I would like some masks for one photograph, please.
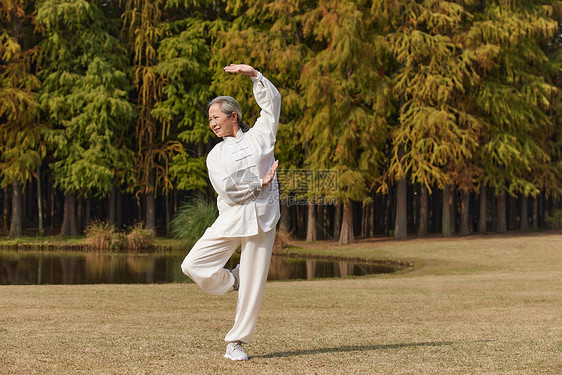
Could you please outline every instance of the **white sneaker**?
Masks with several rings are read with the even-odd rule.
[[[240,265],[238,264],[231,272],[235,279],[232,291],[238,291],[239,289],[239,279]]]
[[[224,356],[225,358],[230,359],[234,361],[244,361],[248,360],[248,356],[247,355],[242,348],[242,346],[241,342],[235,341],[237,342],[231,342],[227,345],[226,352]]]

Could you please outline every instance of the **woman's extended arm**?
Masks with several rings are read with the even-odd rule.
[[[225,72],[244,74],[252,78],[254,85],[253,89],[254,97],[261,110],[260,115],[253,127],[253,131],[260,133],[264,141],[268,143],[272,148],[275,143],[277,130],[279,122],[281,103],[281,95],[272,83],[258,71],[249,65],[243,64],[232,64],[224,68]]]

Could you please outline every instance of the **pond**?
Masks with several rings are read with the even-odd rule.
[[[189,278],[182,273],[180,267],[185,255],[147,255],[114,253],[114,254],[91,252],[36,252],[0,251],[0,285],[74,284],[113,284],[136,283],[146,284],[157,283],[175,283],[190,282]],[[286,280],[352,276],[380,273],[391,273],[397,271],[400,267],[384,264],[360,263],[302,258],[290,258],[282,256],[272,256],[268,280]],[[231,269],[238,263],[239,255],[235,253],[226,266]]]

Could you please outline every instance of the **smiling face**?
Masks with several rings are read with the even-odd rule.
[[[219,137],[235,137],[239,129],[237,115],[234,111],[229,117],[222,111],[222,103],[215,103],[209,107],[209,124],[212,131]]]

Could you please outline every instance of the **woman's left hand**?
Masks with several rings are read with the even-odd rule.
[[[243,74],[252,77],[257,77],[258,73],[256,69],[249,65],[243,64],[231,64],[228,66],[224,67],[224,71],[226,72]]]

